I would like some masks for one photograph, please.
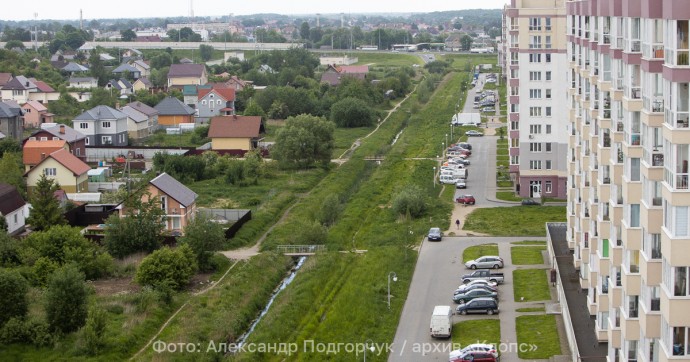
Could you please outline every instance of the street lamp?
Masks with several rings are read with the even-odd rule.
[[[446,145],[450,146],[450,144],[448,142],[448,135],[446,132],[445,136],[446,140]]]
[[[388,275],[388,307],[390,311],[390,303],[391,295],[390,291],[391,277],[392,276],[394,282],[397,282],[397,274],[394,272],[390,272]]]
[[[434,188],[435,188],[436,182],[435,183],[436,172],[436,168],[434,165],[433,170],[433,175],[432,179]]]
[[[364,357],[364,362],[366,362],[366,352],[368,348],[372,353],[375,351],[374,343],[371,339],[367,339],[365,342]],[[370,348],[369,346],[369,342],[371,342],[372,346]]]

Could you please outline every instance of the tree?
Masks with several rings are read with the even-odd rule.
[[[25,184],[23,176],[23,171],[19,154],[11,152],[5,152],[0,159],[0,182],[9,184],[17,188],[18,191],[24,196],[26,195]],[[0,141],[0,148],[3,141]]]
[[[57,270],[50,279],[46,293],[46,318],[52,330],[64,333],[69,333],[77,330],[85,324],[87,316],[87,301],[88,293],[87,286],[84,279],[84,275],[78,270],[76,266],[69,264]]]
[[[56,191],[60,189],[59,185],[54,179],[49,179],[43,173],[31,193],[30,202],[32,207],[30,215],[27,222],[32,226],[33,230],[39,231],[46,230],[53,226],[66,224],[66,222],[58,201],[54,195]]]
[[[453,24],[453,28],[457,30],[461,30],[462,28],[462,23],[459,21],[455,21]]]
[[[132,30],[131,29],[127,29],[125,30],[120,32],[122,41],[128,42],[133,41],[137,38],[137,37],[136,33]]]
[[[0,293],[3,297],[3,301],[0,305],[0,326],[4,325],[8,320],[14,317],[22,318],[27,314],[28,308],[27,293],[29,288],[28,283],[17,270],[4,269],[0,269]]]
[[[251,101],[247,106],[244,111],[244,115],[247,116],[260,116],[265,119],[266,115],[266,114],[262,108],[255,102]]]
[[[472,37],[466,34],[461,37],[460,42],[462,50],[468,51],[472,48],[471,47],[473,41]]]
[[[180,290],[187,285],[197,269],[196,259],[193,251],[189,245],[185,244],[174,249],[168,247],[164,247],[155,251],[147,257],[143,259],[135,276],[135,281],[139,284],[145,286],[150,286],[156,288],[169,286],[176,290]]]
[[[225,240],[225,231],[221,224],[214,222],[210,217],[203,213],[198,213],[196,217],[188,223],[184,230],[184,236],[181,243],[188,245],[193,251],[196,257],[196,261],[199,269],[203,271],[211,270],[212,266],[209,261],[214,251],[219,249],[223,244]]]
[[[89,71],[92,77],[96,78],[99,86],[104,86],[108,80],[108,76],[109,72],[106,70],[102,60],[101,60],[99,51],[92,51],[89,57],[89,61],[90,67]]]
[[[409,218],[416,218],[421,216],[426,212],[427,206],[423,193],[419,187],[413,185],[402,190],[394,199],[392,207],[393,211],[401,217],[406,219]]]
[[[5,45],[5,49],[11,50],[12,49],[17,48],[23,50],[25,49],[25,47],[22,41],[18,40],[10,40],[12,41],[8,41]]]
[[[163,239],[164,221],[164,214],[158,202],[154,198],[147,201],[141,201],[141,193],[135,193],[128,198],[125,202],[126,214],[124,218],[116,214],[111,215],[106,221],[105,235],[104,242],[109,252],[115,257],[120,258],[138,251],[142,251],[151,252],[159,247]]]
[[[335,124],[321,117],[317,117],[304,114],[294,117],[290,117],[287,119],[284,127],[278,131],[276,141],[271,151],[272,157],[284,165],[288,165],[307,168],[317,162],[325,166],[330,162],[331,156],[334,146],[334,135]]]
[[[310,27],[308,23],[309,22],[304,21],[301,25],[300,30],[300,37],[304,40],[309,40],[310,36]]]
[[[101,350],[105,343],[105,332],[107,324],[107,315],[104,310],[96,306],[89,309],[87,320],[83,330],[83,338],[87,353],[91,355],[95,355]]]
[[[336,102],[331,109],[330,119],[339,127],[345,127],[349,128],[354,127],[366,127],[370,126],[374,123],[376,116],[375,111],[367,105],[367,103],[361,99],[348,97]]]
[[[211,45],[201,44],[199,47],[199,51],[201,59],[205,62],[210,60],[212,58],[214,49]]]

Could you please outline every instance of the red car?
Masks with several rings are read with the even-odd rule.
[[[475,198],[471,195],[463,195],[459,197],[456,200],[457,203],[461,203],[467,205],[467,204],[471,205],[475,205]]]

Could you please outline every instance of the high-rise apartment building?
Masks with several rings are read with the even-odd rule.
[[[608,343],[608,361],[690,361],[690,351],[690,199],[688,161],[690,157],[690,70],[688,36],[690,13],[690,0],[578,0],[567,2],[567,62],[567,105],[569,113],[568,184],[568,241],[574,252],[574,264],[579,267],[581,287],[588,290],[588,306],[590,314],[596,317],[595,330],[599,340]]]
[[[566,55],[566,33],[565,0],[513,0],[504,8],[503,21],[503,38],[499,48],[500,59],[499,64],[503,71],[504,79],[507,83],[508,131],[510,162],[510,171],[519,194],[524,197],[554,197],[565,198],[567,174],[566,157],[568,146],[567,88],[562,85],[566,82],[568,62]]]

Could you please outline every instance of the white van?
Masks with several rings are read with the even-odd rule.
[[[435,306],[431,318],[430,327],[430,331],[431,337],[436,338],[447,338],[451,337],[452,327],[452,310],[450,306]]]
[[[455,184],[457,180],[457,179],[454,175],[448,174],[442,174],[439,178],[440,183],[445,184]]]

